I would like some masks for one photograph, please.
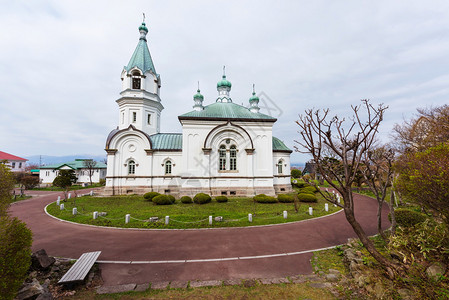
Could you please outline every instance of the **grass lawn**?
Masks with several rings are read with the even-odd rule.
[[[69,188],[69,192],[71,190],[77,190],[93,188],[97,187],[101,187],[104,186],[98,183],[94,183],[94,184],[84,187],[80,185],[74,185]],[[33,190],[44,191],[64,191],[65,189],[59,187],[53,186],[48,187],[34,188],[33,189]]]
[[[11,199],[11,203],[20,201],[25,200],[31,198],[31,196],[25,196],[27,195],[21,196],[17,195],[15,198],[14,195]]]
[[[214,200],[210,203],[201,205],[197,204],[184,204],[179,201],[172,205],[155,205],[151,202],[144,200],[143,196],[134,195],[130,196],[100,197],[87,196],[69,199],[64,204],[65,208],[62,212],[55,202],[46,207],[49,213],[59,218],[70,221],[87,224],[131,228],[178,228],[182,229],[191,228],[230,227],[262,225],[284,223],[308,219],[336,212],[340,209],[329,204],[329,212],[325,212],[324,208],[325,200],[319,199],[317,203],[299,203],[299,212],[295,212],[294,203],[281,203],[267,204],[255,203],[252,198],[230,198],[228,203],[218,203]],[[223,216],[223,222],[214,222],[209,226],[208,216]],[[94,211],[107,213],[106,217],[98,217],[95,221],[92,216]],[[125,225],[125,214],[131,214],[131,221]],[[72,209],[76,205],[79,215],[72,216]],[[149,222],[149,217],[159,217],[159,222]],[[165,216],[170,216],[170,221],[168,225],[163,224]],[[248,213],[253,214],[253,223],[248,222]],[[309,206],[313,208],[313,217],[308,214]],[[284,220],[283,215],[285,209],[288,213],[288,218]]]

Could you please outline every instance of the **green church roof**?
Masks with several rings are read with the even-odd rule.
[[[273,136],[272,139],[272,145],[273,151],[288,152],[292,152],[292,150],[287,147],[281,140]]]
[[[275,122],[276,118],[260,113],[253,113],[247,108],[243,106],[230,102],[217,102],[206,106],[200,111],[193,111],[183,114],[178,117],[179,120],[190,119],[201,119],[234,120],[238,120],[240,119],[248,121],[264,121]]]
[[[231,88],[232,85],[231,82],[226,79],[226,75],[223,75],[222,78],[222,80],[217,83],[217,88],[222,86],[226,86],[230,88]]]
[[[67,166],[75,170],[85,168],[84,163],[85,160],[89,160],[87,159],[75,159],[75,161],[64,163],[49,165],[45,166],[41,166],[40,169],[59,169],[63,167],[63,166]],[[106,165],[106,164],[97,161],[96,164],[95,169],[99,168],[100,169],[108,167]]]
[[[150,70],[155,74],[157,74],[153,63],[145,37],[141,37],[135,50],[128,64],[125,68],[128,72],[135,67],[141,70],[143,74],[149,70]],[[143,22],[139,29],[148,32],[148,30]]]
[[[150,136],[151,143],[152,145],[152,149],[157,150],[182,150],[182,134],[178,133],[158,133],[160,134],[155,134]]]

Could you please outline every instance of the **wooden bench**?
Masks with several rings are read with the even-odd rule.
[[[67,272],[57,283],[66,283],[78,281],[83,281],[86,276],[101,253],[101,251],[97,251],[95,252],[91,252],[82,254],[81,256]]]

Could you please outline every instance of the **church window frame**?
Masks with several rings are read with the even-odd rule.
[[[141,88],[141,75],[139,71],[136,70],[132,72],[132,89],[136,90],[140,90]]]
[[[233,144],[230,148],[229,155],[229,170],[234,171],[238,170],[237,169],[237,147],[234,145]]]
[[[227,139],[219,146],[218,151],[218,171],[221,172],[238,172],[238,148],[235,144],[231,143],[231,139]]]
[[[167,160],[164,165],[165,173],[167,175],[171,175],[172,173],[172,168],[173,164],[172,164],[171,160]]]
[[[137,122],[137,112],[132,112],[132,122],[135,123]]]
[[[277,168],[278,174],[283,174],[283,161],[284,160],[280,159],[277,164]]]
[[[151,125],[151,115],[149,112],[147,115],[147,124],[150,125]]]
[[[136,168],[136,164],[134,160],[130,160],[128,163],[128,175],[135,175]]]
[[[219,148],[218,152],[219,154],[219,170],[222,171],[226,171],[227,159],[227,154],[226,147],[225,145],[221,145]]]

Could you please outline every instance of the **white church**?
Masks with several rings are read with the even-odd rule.
[[[234,103],[230,97],[231,83],[224,74],[217,84],[218,95],[214,103],[206,105],[199,89],[193,97],[193,110],[177,117],[182,126],[182,133],[160,133],[161,113],[164,108],[160,97],[161,79],[154,66],[147,44],[146,37],[148,30],[144,22],[139,28],[140,38],[137,46],[128,64],[121,73],[122,89],[118,100],[119,112],[118,127],[110,132],[106,142],[107,168],[105,194],[110,195],[142,193],[152,191],[180,196],[196,194],[202,192],[215,196],[221,195],[234,196],[250,196],[263,193],[269,195],[291,192],[290,169],[290,155],[292,151],[283,142],[272,135],[273,127],[277,119],[259,112],[259,100],[254,91],[249,99],[249,108]]]

